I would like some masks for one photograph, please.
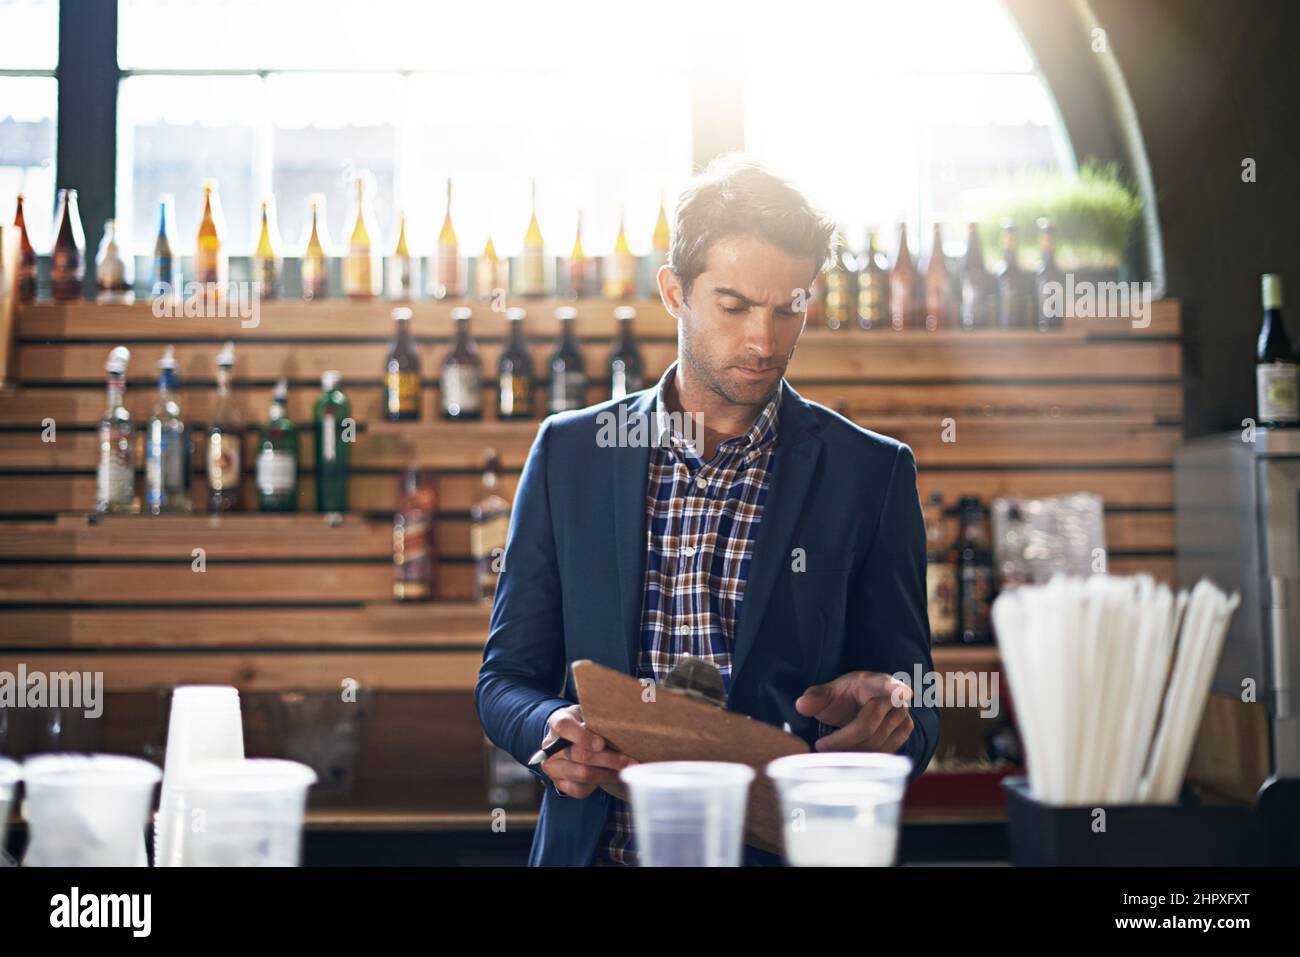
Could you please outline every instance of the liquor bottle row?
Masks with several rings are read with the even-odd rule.
[[[404,300],[420,298],[419,257],[412,256],[408,242],[405,211],[399,211],[399,228],[385,268],[384,245],[373,213],[369,173],[359,172],[343,250],[335,249],[326,229],[324,194],[309,197],[309,217],[301,258],[301,295],[304,300],[328,299],[332,259],[342,258],[342,290],[349,299],[370,299],[384,294]],[[635,297],[642,259],[631,252],[622,218],[613,250],[598,261],[583,250],[581,213],[562,279],[552,276],[536,211],[536,181],[532,186],[532,210],[513,288],[525,297],[564,296],[576,298],[598,295],[622,301]],[[78,211],[76,189],[60,189],[58,195],[52,252],[51,295],[57,301],[80,300],[84,295],[85,239]],[[204,199],[190,281],[224,290],[231,280],[229,247],[216,182],[204,183]],[[134,258],[121,249],[114,220],[108,220],[96,260],[96,301],[109,303],[134,302]],[[260,284],[261,298],[278,298],[284,293],[284,256],[272,197],[261,202],[260,228],[251,263],[251,280]],[[447,209],[438,237],[429,292],[437,298],[466,296],[469,291],[468,277],[451,216],[451,181],[447,183]],[[159,222],[149,281],[154,296],[183,289],[179,257],[173,252],[171,199],[166,196],[159,201]],[[474,293],[485,301],[510,288],[509,262],[498,255],[490,233],[482,253],[474,259]],[[37,291],[37,256],[26,231],[22,194],[18,195],[14,224],[20,233],[19,292],[22,302],[34,302]],[[662,195],[649,258],[657,265],[667,261],[670,232]]]
[[[1064,275],[1055,262],[1053,228],[1046,218],[1038,220],[1040,261],[1033,273],[1021,267],[1016,227],[1007,221],[1002,228],[1002,257],[991,272],[986,268],[977,223],[969,223],[967,249],[955,276],[943,253],[942,225],[935,223],[928,261],[922,270],[917,268],[909,247],[906,224],[899,225],[897,251],[891,265],[878,250],[874,231],[869,233],[862,253],[854,254],[839,235],[832,264],[820,274],[810,308],[809,325],[838,330],[854,327],[861,329],[927,330],[999,328],[1053,330],[1063,326],[1061,285]]]

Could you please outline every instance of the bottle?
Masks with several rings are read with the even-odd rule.
[[[858,327],[867,331],[884,328],[890,325],[889,300],[889,273],[875,244],[875,233],[872,229],[867,235],[864,251],[860,258],[857,279],[857,302],[856,315]]]
[[[416,265],[410,253],[406,232],[406,218],[404,209],[399,211],[399,228],[396,244],[389,263],[389,296],[396,299],[408,301],[414,298],[414,291],[419,288]]]
[[[506,286],[505,265],[497,254],[490,231],[483,252],[475,262],[475,284],[477,297],[482,301],[495,303],[499,296],[504,296]]]
[[[345,295],[352,299],[367,299],[379,296],[382,291],[382,266],[381,241],[367,189],[367,181],[372,178],[367,170],[359,170],[355,178],[354,204],[348,230],[348,245],[344,262],[343,277],[343,290]]]
[[[546,295],[546,268],[544,243],[536,212],[536,180],[534,179],[531,186],[532,198],[532,211],[524,239],[521,261],[521,278],[518,288],[520,294],[527,297],[540,297]]]
[[[219,200],[217,181],[208,179],[204,184],[204,205],[199,228],[194,263],[195,279],[206,288],[215,283],[215,294],[222,295],[228,290],[229,258],[223,239],[225,228]]]
[[[995,270],[999,301],[998,325],[1003,328],[1029,328],[1032,322],[1031,318],[1034,308],[1032,279],[1019,265],[1016,229],[1013,223],[1008,221],[1003,224],[1002,240],[1003,256]]]
[[[327,370],[322,374],[320,395],[315,402],[313,413],[315,440],[315,477],[316,511],[322,513],[344,513],[348,507],[348,477],[351,441],[356,424],[351,421],[350,403],[340,388],[341,376],[337,370]]]
[[[927,542],[927,569],[926,574],[928,614],[932,644],[955,642],[957,629],[957,600],[958,590],[956,552],[951,543],[944,545],[944,514],[942,494],[936,491],[932,493],[925,511],[925,523]]]
[[[325,212],[325,194],[316,193],[309,198],[310,209],[308,234],[301,262],[301,282],[302,298],[307,301],[328,298],[330,285],[329,241]]]
[[[958,600],[958,634],[961,642],[968,644],[986,643],[992,640],[990,610],[994,594],[994,571],[983,507],[978,498],[967,496],[960,499],[960,527],[957,560]]]
[[[434,293],[437,298],[455,298],[465,295],[465,284],[459,256],[458,240],[453,225],[450,211],[452,191],[452,183],[448,178],[446,192],[447,199],[445,215],[437,241],[437,275]]]
[[[851,328],[856,310],[857,291],[856,287],[857,263],[842,233],[836,233],[830,268],[823,272],[825,289],[824,318],[826,328],[833,330],[842,330]]]
[[[580,210],[577,215],[577,223],[574,243],[568,262],[566,294],[571,298],[578,299],[587,295],[592,269],[592,263],[585,253],[582,243],[582,214]]]
[[[275,218],[273,200],[268,198],[261,201],[261,223],[258,241],[255,249],[252,266],[253,280],[261,284],[260,297],[266,299],[278,299],[282,294],[283,259],[281,251],[282,246]]]
[[[968,225],[967,249],[961,267],[961,325],[963,329],[977,329],[992,328],[996,320],[997,304],[994,280],[985,267],[978,224],[972,221]]]
[[[583,364],[582,354],[574,330],[577,309],[568,306],[556,309],[555,315],[560,324],[560,332],[550,360],[549,393],[549,413],[554,413],[581,408],[586,405],[586,393],[587,379]]]
[[[153,252],[153,274],[151,292],[153,296],[169,299],[179,298],[181,294],[181,278],[176,258],[173,252],[170,236],[171,230],[173,198],[169,195],[165,195],[159,198],[159,224]]]
[[[296,427],[286,414],[288,384],[286,379],[281,378],[274,387],[268,418],[262,425],[256,463],[256,481],[259,499],[259,509],[263,512],[292,512],[297,510],[298,480],[298,437]]]
[[[134,270],[132,257],[124,257],[117,241],[115,220],[110,219],[105,222],[104,233],[96,257],[96,302],[100,304],[133,304],[135,299],[133,288]]]
[[[227,342],[217,358],[217,400],[207,432],[206,470],[208,489],[208,509],[214,513],[239,511],[241,507],[241,489],[243,425],[231,386],[231,377],[235,358],[233,342]]]
[[[488,450],[485,457],[485,467],[482,480],[482,496],[471,506],[471,557],[475,565],[474,588],[474,599],[481,602],[490,602],[494,596],[498,577],[503,565],[509,529],[510,505],[498,492],[499,462],[495,450]]]
[[[619,328],[619,333],[610,358],[610,398],[620,399],[633,392],[639,391],[645,387],[643,361],[633,331],[633,322],[637,311],[631,306],[619,306],[613,312]]]
[[[148,421],[145,445],[145,507],[153,516],[168,512],[188,512],[191,508],[189,489],[191,455],[190,450],[190,433],[181,416],[174,347],[168,345],[159,363],[158,393]]]
[[[23,303],[32,303],[36,300],[38,272],[38,259],[26,228],[23,205],[24,197],[20,192],[17,196],[14,224],[19,236],[19,250],[16,273],[18,299]]]
[[[911,256],[908,244],[906,222],[899,224],[898,248],[889,279],[889,297],[891,324],[894,330],[899,331],[916,327],[917,305],[916,298],[917,272]]]
[[[442,413],[445,419],[476,420],[482,418],[483,400],[483,366],[478,347],[471,335],[469,325],[472,314],[470,307],[454,307],[451,316],[455,325],[456,334],[454,343],[444,361],[440,377]]]
[[[436,562],[436,541],[434,531],[437,503],[436,491],[431,478],[413,465],[406,469],[400,479],[398,505],[394,518],[393,545],[394,577],[394,599],[398,601],[427,601],[433,599]]]
[[[80,300],[83,296],[83,287],[85,268],[85,240],[77,204],[77,194],[75,189],[60,189],[58,195],[55,222],[55,237],[52,250],[51,279],[51,289],[53,300],[63,302]]]
[[[652,262],[655,269],[667,264],[671,245],[671,231],[666,212],[664,197],[664,191],[661,187],[658,213],[652,236]]]
[[[637,259],[631,252],[626,236],[623,211],[620,211],[619,229],[612,252],[606,259],[603,292],[605,299],[624,300],[634,298],[637,268]]]
[[[1041,259],[1034,278],[1036,323],[1039,331],[1051,331],[1062,327],[1064,307],[1063,276],[1054,258],[1054,241],[1053,228],[1046,217],[1037,219],[1039,234]]]
[[[125,347],[117,346],[110,352],[105,368],[107,375],[107,408],[100,422],[98,431],[99,449],[95,508],[97,512],[126,513],[133,511],[134,481],[134,433],[130,414],[123,402],[130,352]]]
[[[421,416],[421,393],[420,360],[410,328],[412,313],[409,307],[399,307],[392,310],[391,316],[395,323],[395,335],[387,357],[384,378],[384,406],[386,418],[391,421],[419,420]]]
[[[514,307],[507,310],[507,323],[509,330],[506,346],[501,355],[498,368],[498,419],[529,419],[535,416],[533,366],[524,335],[523,323],[526,313],[522,308]]]
[[[924,275],[924,327],[928,331],[951,328],[956,324],[958,309],[953,294],[951,278],[943,251],[941,223],[936,222],[933,227],[933,236],[929,260]]]
[[[1298,401],[1297,366],[1282,312],[1282,286],[1280,274],[1270,273],[1262,277],[1262,298],[1264,313],[1257,344],[1256,381],[1259,425],[1270,428],[1291,428],[1300,424],[1300,405]]]

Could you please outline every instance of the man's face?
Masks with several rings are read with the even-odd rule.
[[[764,404],[777,389],[805,324],[806,304],[815,267],[811,260],[788,255],[758,237],[734,236],[715,241],[708,250],[705,270],[696,278],[686,304],[678,278],[669,269],[660,286],[669,309],[679,315],[679,354],[696,378],[716,395],[735,405],[752,406]]]

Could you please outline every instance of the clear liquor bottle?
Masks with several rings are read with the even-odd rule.
[[[231,386],[232,372],[235,359],[234,342],[228,342],[217,356],[217,398],[211,422],[207,431],[206,467],[209,511],[216,513],[241,510],[241,492],[243,424]]]
[[[189,493],[190,469],[190,433],[182,417],[179,401],[179,384],[173,347],[169,345],[159,363],[158,393],[148,421],[145,448],[145,507],[151,514],[158,515],[167,512],[189,512],[192,506]]]
[[[107,408],[100,421],[98,433],[99,449],[96,489],[96,512],[127,513],[133,511],[134,487],[134,430],[130,414],[123,403],[130,352],[125,347],[117,346],[111,351],[105,367],[107,375]]]

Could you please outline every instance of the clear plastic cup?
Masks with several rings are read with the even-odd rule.
[[[639,864],[643,866],[673,867],[736,866],[740,865],[747,796],[755,771],[750,767],[736,763],[683,761],[644,763],[623,769],[619,777],[629,786]]]
[[[155,826],[155,866],[179,866],[185,821],[177,804],[176,783],[194,765],[215,761],[238,760],[244,757],[243,727],[238,689],[226,686],[186,685],[173,689],[165,754],[162,790]]]
[[[295,867],[301,864],[301,844],[307,789],[318,779],[314,771],[304,764],[276,759],[258,758],[193,765],[177,785],[176,792],[186,822],[180,847],[181,866],[213,866],[236,867],[267,866]]]
[[[0,756],[0,854],[4,853],[10,811],[17,789],[18,784],[21,780],[21,767],[18,763]]]
[[[892,866],[896,856],[902,802],[912,763],[906,756],[879,753],[845,752],[800,754],[773,760],[765,770],[778,789],[783,809],[783,835],[786,861],[793,866]]]
[[[114,755],[49,754],[30,757],[23,762],[24,798],[21,811],[29,827],[29,840],[23,863],[27,866],[99,867],[147,866],[144,832],[155,788],[162,775],[158,767],[142,759]]]

